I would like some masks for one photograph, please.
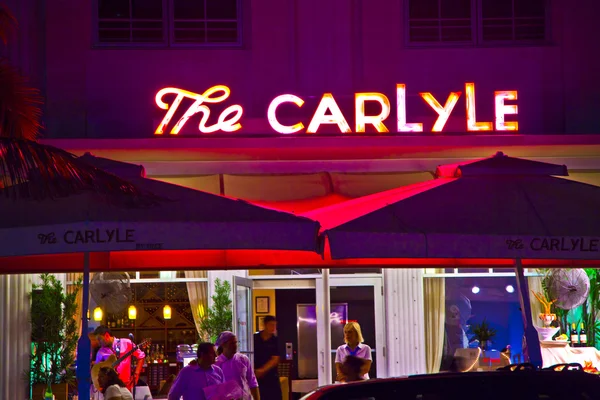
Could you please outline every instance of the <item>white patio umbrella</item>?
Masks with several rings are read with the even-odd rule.
[[[53,192],[53,196],[31,196],[32,188],[38,188],[26,179],[35,174],[35,165],[31,165],[33,170],[21,175],[23,179],[12,179],[7,187],[0,189],[0,262],[0,272],[18,272],[18,261],[36,255],[43,258],[58,254],[79,253],[84,255],[84,261],[80,268],[84,273],[84,294],[89,291],[90,253],[100,253],[126,251],[189,250],[288,250],[318,252],[318,222],[290,214],[267,209],[244,202],[139,177],[127,181],[97,169],[80,160],[72,160],[74,165],[89,173],[90,183],[70,192]],[[78,376],[80,393],[89,392],[90,343],[87,334],[88,295],[83,295],[82,311],[83,331],[78,346]],[[118,182],[122,192],[118,195],[93,189],[93,178],[95,173],[111,182]]]

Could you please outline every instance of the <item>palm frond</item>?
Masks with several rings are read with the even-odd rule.
[[[0,194],[4,194],[15,199],[41,199],[63,197],[88,191],[105,195],[111,200],[115,200],[129,206],[142,206],[155,204],[160,198],[150,193],[144,193],[131,183],[112,174],[94,167],[80,160],[76,156],[61,149],[37,143],[32,141],[7,138],[0,138]]]
[[[20,139],[34,140],[39,136],[42,126],[41,121],[43,98],[39,90],[29,85],[28,79],[24,76],[14,67],[10,65],[6,59],[0,59],[0,137],[8,137]]]
[[[6,45],[8,41],[9,36],[17,30],[18,24],[16,19],[11,11],[4,4],[0,4],[0,40]]]

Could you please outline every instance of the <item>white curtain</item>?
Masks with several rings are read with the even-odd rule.
[[[435,373],[439,372],[443,354],[445,330],[445,278],[424,278],[424,287],[425,333],[425,347],[426,365],[427,373]]]
[[[186,282],[190,304],[197,332],[200,334],[200,326],[201,314],[205,315],[208,307],[208,283],[204,281],[198,282]],[[207,278],[207,271],[185,271],[185,277],[189,279],[192,278]]]
[[[543,306],[537,298],[533,294],[532,292],[545,294],[544,293],[542,285],[542,281],[543,277],[537,276],[531,276],[527,278],[530,292],[529,292],[532,317],[532,321],[529,321],[535,326],[539,324],[540,322],[538,318],[539,314],[544,312]]]
[[[30,365],[31,339],[30,308],[29,294],[32,288],[32,276],[27,274],[16,274],[12,275],[0,275],[0,388],[0,399],[11,399],[20,400],[29,398],[29,385],[25,378],[24,372],[28,370]]]

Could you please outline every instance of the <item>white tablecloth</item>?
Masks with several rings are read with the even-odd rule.
[[[600,352],[593,347],[576,347],[578,348],[570,347],[568,344],[563,347],[559,347],[549,346],[542,343],[541,348],[543,363],[543,367],[548,367],[556,364],[573,363],[578,363],[585,367],[585,361],[591,362],[594,367],[600,370]]]

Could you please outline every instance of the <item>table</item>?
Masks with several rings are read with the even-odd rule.
[[[585,367],[586,361],[591,362],[594,367],[600,370],[600,351],[593,347],[572,347],[567,344],[563,346],[559,345],[552,345],[541,343],[541,349],[544,368],[557,364],[572,363],[578,363]]]

